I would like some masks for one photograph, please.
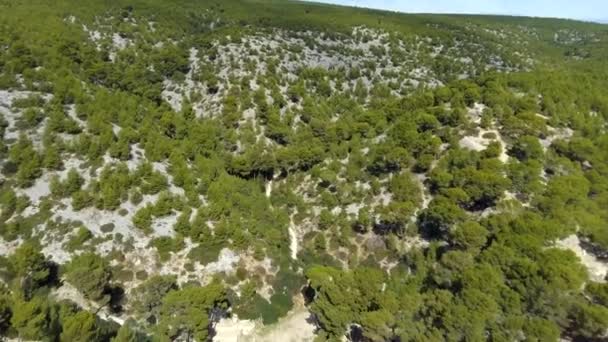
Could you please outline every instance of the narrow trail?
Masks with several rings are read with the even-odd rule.
[[[296,260],[299,247],[298,238],[297,233],[296,226],[293,220],[295,213],[291,215],[290,216],[289,232],[290,240],[290,244],[291,258],[295,260]]]
[[[273,183],[273,181],[277,179],[279,177],[279,173],[273,173],[273,175],[271,179],[269,180],[268,181],[265,186],[265,194],[267,198],[270,198],[272,193]]]
[[[288,229],[290,241],[290,249],[291,253],[290,255],[293,260],[297,260],[297,255],[299,248],[297,229],[293,219],[297,212],[297,211],[290,215],[290,220]],[[277,176],[276,174],[265,184],[265,195],[267,198],[271,198],[273,182]]]
[[[273,180],[271,180],[266,183],[265,192],[265,194],[267,198],[270,198],[272,191],[272,186]]]
[[[420,212],[428,208],[429,205],[432,200],[432,196],[426,188],[424,183],[427,178],[426,174],[421,174],[414,176],[418,183],[421,193],[422,201],[420,205],[414,212],[411,218],[411,222],[416,222],[417,219]]]

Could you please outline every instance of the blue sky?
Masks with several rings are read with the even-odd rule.
[[[404,12],[425,13],[457,13],[480,14],[495,14],[516,15],[584,19],[608,19],[608,0],[580,0],[576,1],[568,0],[314,0],[320,2],[362,7],[385,9]]]

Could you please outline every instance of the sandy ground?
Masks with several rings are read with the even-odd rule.
[[[459,142],[460,147],[480,152],[486,149],[487,147],[494,139],[490,139],[484,138],[484,134],[489,133],[493,133],[497,136],[495,140],[499,142],[501,146],[502,151],[498,158],[504,163],[508,163],[509,157],[506,152],[507,148],[506,144],[498,130],[488,130],[480,129],[477,136],[466,136],[462,138]]]
[[[348,215],[358,216],[359,211],[365,206],[363,203],[352,203],[348,205],[347,205],[344,210]]]
[[[251,338],[255,331],[259,328],[259,324],[250,320],[240,320],[236,317],[228,319],[223,319],[215,326],[216,334],[212,341],[216,342],[234,342],[247,341],[247,338]]]
[[[180,251],[176,253],[172,253],[168,261],[159,263],[156,249],[151,248],[144,246],[139,246],[133,250],[125,254],[125,261],[121,263],[134,272],[140,271],[144,271],[150,275],[173,275],[177,276],[177,282],[181,285],[191,281],[196,281],[205,284],[209,283],[214,275],[220,273],[233,274],[236,270],[238,264],[242,257],[228,248],[221,249],[218,260],[204,265],[198,262],[193,263],[188,257],[188,253],[199,244],[192,243],[190,239],[185,239],[186,246]],[[141,283],[138,279],[123,283],[127,292]],[[186,265],[192,264],[192,271],[188,271]]]
[[[407,237],[407,238],[403,240],[403,246],[405,251],[408,251],[414,249],[425,249],[429,247],[430,243],[429,241],[419,236],[415,236],[413,237]]]
[[[481,123],[481,119],[483,112],[486,107],[484,104],[478,103],[474,103],[473,107],[469,109],[467,113],[471,121],[478,124]]]
[[[205,268],[206,273],[230,273],[234,272],[236,265],[240,261],[240,256],[231,250],[227,248],[223,248],[220,252],[217,262],[213,262],[206,265]]]
[[[63,182],[66,178],[68,173],[72,168],[77,170],[82,178],[85,180],[85,185],[82,187],[86,187],[91,178],[89,173],[80,169],[79,165],[83,162],[79,159],[71,157],[63,161],[63,170],[59,171],[46,171],[40,178],[36,179],[34,183],[31,187],[23,189],[15,189],[18,194],[27,196],[30,200],[31,204],[23,213],[24,216],[29,216],[37,212],[40,203],[42,198],[51,195],[50,185],[51,177],[57,175]]]
[[[582,263],[587,269],[591,280],[598,282],[605,282],[605,279],[608,274],[608,264],[599,260],[594,256],[588,253],[581,247],[579,237],[574,234],[566,238],[557,242],[557,247],[559,248],[571,250],[578,256]]]
[[[545,138],[540,140],[541,145],[546,152],[555,140],[569,140],[573,136],[574,132],[571,128],[557,128],[549,127],[549,131],[551,134]]]
[[[166,236],[167,237],[175,237],[175,232],[173,227],[177,221],[179,214],[172,214],[165,217],[157,218],[154,220],[151,227],[154,232],[153,235],[156,237]]]
[[[392,195],[391,193],[387,191],[386,186],[385,188],[384,186],[380,188],[380,193],[377,195],[373,197],[371,205],[372,207],[381,206],[385,206],[389,205],[392,201]]]
[[[42,177],[38,178],[31,187],[23,189],[18,189],[17,192],[21,195],[26,195],[30,199],[32,206],[37,206],[42,198],[47,196],[51,194],[50,187],[50,181],[52,173],[45,173]]]
[[[22,241],[20,238],[9,242],[0,237],[0,256],[7,256],[13,254],[15,250],[19,247]]]
[[[214,342],[304,342],[313,341],[315,337],[315,326],[308,321],[311,315],[306,308],[300,306],[289,313],[275,324],[267,327],[258,322],[247,320],[238,320],[238,318],[226,319],[221,320],[216,326],[216,335],[213,339]]]

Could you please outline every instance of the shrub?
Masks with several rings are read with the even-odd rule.
[[[104,233],[109,233],[113,231],[115,227],[114,223],[107,223],[100,226],[100,230]]]
[[[154,246],[157,250],[159,254],[161,261],[167,261],[170,257],[170,252],[176,252],[184,248],[185,245],[183,239],[179,238],[161,237],[151,240],[151,246]]]
[[[90,206],[93,204],[94,198],[86,191],[81,190],[74,192],[72,195],[72,206],[74,210],[78,211]]]
[[[74,251],[82,248],[84,243],[91,239],[93,235],[90,230],[84,227],[81,227],[77,232],[69,241],[67,244],[66,249],[73,252]]]

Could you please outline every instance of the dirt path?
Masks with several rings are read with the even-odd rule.
[[[270,198],[272,191],[272,185],[273,181],[272,179],[266,183],[265,192],[266,197],[269,198]]]
[[[291,258],[295,260],[297,258],[298,248],[299,248],[298,241],[298,237],[296,229],[296,226],[293,220],[294,215],[293,213],[290,217],[289,232],[290,240],[290,244]]]

